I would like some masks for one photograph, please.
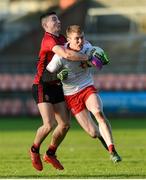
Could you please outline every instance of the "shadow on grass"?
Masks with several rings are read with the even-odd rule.
[[[40,176],[38,175],[28,175],[22,176],[24,175],[12,176],[0,176],[0,178],[12,178],[10,179],[15,178],[26,178],[41,179],[45,179],[43,178],[49,179],[47,178],[52,179],[75,179],[79,178],[82,179],[86,178],[95,179],[99,178],[110,179],[108,178],[114,179],[112,178],[119,179],[121,178],[126,179],[130,178],[137,179],[145,179],[146,177],[146,175],[136,175],[128,174],[130,175],[125,174],[111,175],[105,176],[107,175],[103,176],[105,175],[100,175],[94,176],[86,174],[82,175],[83,176],[77,175],[76,176],[73,174],[69,174],[71,175],[54,175],[50,176],[44,175],[45,176],[41,175]]]
[[[13,131],[20,131],[33,130],[35,131],[42,123],[42,122],[41,118],[21,117],[9,117],[5,118],[1,118],[0,123],[0,131],[8,131],[6,130]],[[110,118],[109,120],[111,124],[113,129],[145,129],[146,125],[146,120],[138,118],[128,119],[130,118],[125,119],[121,119],[115,118],[117,119]],[[72,120],[71,129],[78,130],[82,129],[81,128],[77,122],[76,122],[75,118],[72,118]]]

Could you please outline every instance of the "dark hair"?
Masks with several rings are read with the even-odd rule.
[[[40,18],[40,23],[42,20],[43,19],[51,15],[56,15],[56,12],[52,11],[53,12],[47,12],[41,15]]]

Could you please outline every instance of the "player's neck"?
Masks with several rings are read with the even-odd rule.
[[[46,32],[58,37],[59,36],[59,32],[47,31]]]
[[[50,33],[53,34],[53,35],[58,37],[59,35],[59,33]]]

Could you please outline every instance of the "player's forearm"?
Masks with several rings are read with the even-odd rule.
[[[56,72],[58,69],[54,61],[51,61],[46,67],[47,70],[52,73]]]
[[[63,58],[68,59],[74,61],[87,61],[89,59],[88,55],[77,52],[69,49],[65,49],[65,56],[67,56]]]
[[[66,59],[74,61],[87,61],[88,59],[88,55],[86,54],[84,54],[71,50],[61,46],[56,46],[53,48],[53,52],[58,55]]]
[[[55,68],[54,68],[48,64],[46,68],[49,72],[54,73],[56,71]]]
[[[59,56],[56,54],[55,54],[52,59],[49,63],[46,68],[49,72],[53,73],[56,72],[61,68],[62,64],[62,63]]]

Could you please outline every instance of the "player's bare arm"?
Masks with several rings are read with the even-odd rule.
[[[54,49],[52,49],[55,54],[57,54],[62,57],[66,59],[68,59],[74,61],[87,61],[89,58],[87,54],[83,54],[72,50],[70,49],[68,49],[62,46],[58,45],[57,45],[52,48]]]

